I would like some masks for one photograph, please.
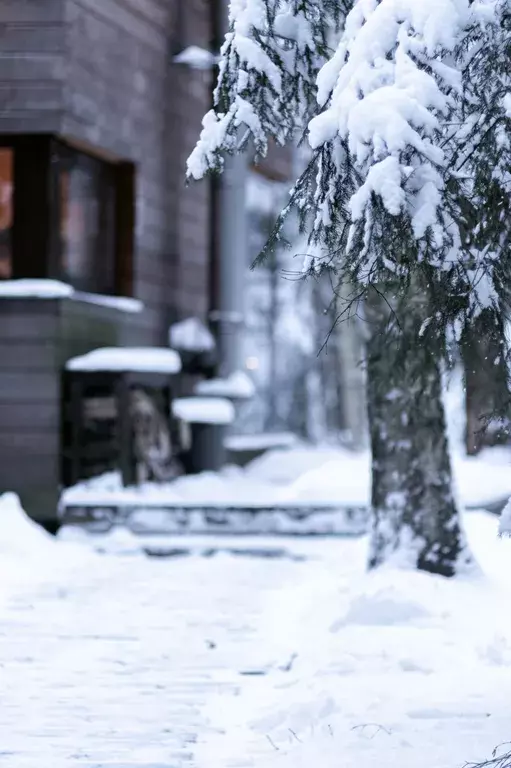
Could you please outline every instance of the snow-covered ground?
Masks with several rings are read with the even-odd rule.
[[[511,541],[497,538],[497,519],[481,512],[466,514],[469,537],[481,564],[482,574],[449,581],[426,575],[387,569],[365,574],[365,539],[242,539],[180,538],[172,559],[148,559],[128,534],[104,538],[101,556],[90,545],[53,540],[25,519],[14,496],[0,498],[0,763],[17,768],[93,768],[178,768],[239,768],[382,767],[453,768],[488,756],[494,747],[510,739],[509,690],[511,683]]]
[[[338,446],[313,446],[304,444],[288,435],[273,435],[281,442],[286,439],[287,447],[273,448],[244,468],[229,466],[217,473],[207,472],[197,476],[182,477],[168,484],[149,484],[132,488],[123,488],[119,473],[112,473],[66,490],[63,495],[63,504],[98,506],[112,504],[121,504],[151,507],[168,504],[223,506],[320,505],[365,507],[369,504],[371,458],[368,451],[355,453]],[[466,456],[463,443],[465,427],[465,398],[461,373],[456,369],[445,377],[444,395],[455,482],[459,498],[463,505],[473,509],[504,501],[511,496],[511,447],[486,449],[476,457]],[[262,436],[229,438],[229,444],[261,447]],[[271,434],[263,438],[271,446]]]
[[[479,577],[447,581],[427,575],[387,569],[369,575],[364,572],[365,542],[341,541],[337,550],[325,548],[313,565],[307,565],[309,577],[272,595],[265,631],[283,658],[296,654],[290,671],[274,670],[238,696],[211,702],[208,711],[213,722],[223,724],[223,733],[202,738],[195,753],[197,765],[212,768],[231,766],[257,766],[263,768],[357,767],[460,768],[467,762],[487,759],[494,748],[510,740],[508,692],[511,681],[511,620],[508,609],[511,583],[511,543],[497,538],[496,521],[483,512],[467,514],[468,534],[484,571]]]
[[[370,496],[370,456],[368,452],[354,453],[342,448],[313,447],[304,445],[287,449],[273,449],[243,469],[231,466],[218,473],[208,473],[180,478],[169,484],[148,484],[134,488],[122,489],[120,475],[113,473],[66,490],[63,499],[66,504],[106,505],[119,503],[151,506],[172,503],[261,505],[282,504],[321,504],[367,506]],[[511,451],[507,448],[495,448],[482,452],[478,457],[468,457],[459,450],[453,451],[453,464],[456,483],[462,503],[473,508],[511,497]]]

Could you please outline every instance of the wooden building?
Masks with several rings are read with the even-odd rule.
[[[0,489],[18,492],[31,515],[46,523],[54,519],[61,478],[61,404],[63,367],[69,358],[101,346],[167,345],[169,323],[192,315],[206,321],[211,302],[210,289],[212,226],[211,188],[207,183],[184,186],[184,167],[211,99],[211,72],[174,63],[175,55],[192,44],[208,50],[214,36],[211,0],[0,0],[0,282],[0,350]],[[57,284],[13,283],[24,280],[58,280],[72,289]],[[127,297],[138,301],[125,302],[110,297]]]

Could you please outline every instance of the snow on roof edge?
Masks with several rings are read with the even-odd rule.
[[[189,423],[194,423],[224,425],[230,424],[234,421],[235,415],[235,410],[233,405],[229,400],[221,398],[195,397],[175,399],[172,404],[172,408],[174,416]]]
[[[115,296],[77,291],[70,285],[61,281],[49,279],[24,279],[0,280],[0,298],[35,298],[45,300],[51,300],[67,298],[88,303],[110,307],[126,312],[137,313],[143,311],[144,305],[140,300],[131,297]]]
[[[5,298],[36,298],[47,299],[66,298],[74,295],[74,289],[69,285],[60,281],[45,279],[18,279],[10,280],[0,281],[0,297]]]
[[[197,395],[219,397],[225,397],[235,399],[249,399],[255,396],[256,388],[252,380],[248,374],[243,371],[237,371],[226,378],[218,378],[208,379],[201,381],[195,386],[194,391]]]
[[[66,369],[73,371],[120,371],[175,374],[181,372],[181,360],[177,352],[168,348],[136,347],[106,347],[94,350],[84,355],[70,359],[66,364]]]

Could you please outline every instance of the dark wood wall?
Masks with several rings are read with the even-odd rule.
[[[197,71],[181,65],[174,65],[171,70],[169,94],[167,102],[167,121],[171,143],[168,159],[169,178],[173,180],[171,192],[171,207],[176,233],[177,271],[179,289],[175,300],[181,318],[195,313],[205,320],[209,309],[210,208],[211,204],[209,181],[204,181],[186,186],[184,182],[186,159],[192,150],[200,132],[202,118],[211,105],[212,71]],[[180,20],[175,29],[172,41],[173,53],[194,44],[209,49],[212,37],[212,4],[218,0],[179,0],[181,7]]]
[[[54,518],[60,483],[60,438],[61,372],[67,358],[103,345],[165,344],[170,321],[196,314],[206,320],[209,304],[210,204],[209,183],[184,186],[185,161],[197,138],[202,117],[210,105],[212,72],[196,71],[172,63],[172,56],[189,45],[209,46],[211,34],[211,0],[0,0],[0,133],[53,133],[84,149],[107,158],[129,160],[136,164],[136,227],[134,269],[134,295],[146,305],[143,313],[131,315],[109,308],[72,300],[0,299],[0,490],[18,491],[27,510],[40,521]]]
[[[196,71],[172,63],[172,55],[192,43],[207,48],[211,38],[210,0],[0,0],[0,133],[54,132],[93,152],[133,161],[137,167],[136,250],[134,269],[134,293],[147,305],[143,318],[149,343],[163,343],[170,320],[196,313],[205,318],[208,309],[209,251],[209,183],[184,186],[185,161],[199,134],[201,118],[210,105],[212,72]]]
[[[173,49],[192,42],[207,47],[209,34],[208,3],[203,0],[181,0],[181,10],[175,0],[67,0],[66,30],[69,55],[69,73],[65,83],[65,105],[64,134],[131,160],[137,164],[137,256],[134,275],[136,296],[147,305],[146,318],[154,332],[154,342],[160,341],[173,316],[206,312],[209,249],[208,184],[185,188],[184,179],[186,157],[198,136],[202,116],[209,106],[211,73],[193,72],[172,64]]]
[[[0,133],[27,132],[59,132],[63,115],[63,94],[66,65],[65,10],[64,0],[0,0]]]
[[[62,372],[66,361],[71,357],[83,354],[97,347],[136,345],[143,342],[144,331],[137,314],[72,299],[4,299],[0,299],[0,493],[7,490],[19,493],[25,507],[33,517],[44,522],[55,519],[60,482],[61,458],[60,446],[61,430],[61,392]]]

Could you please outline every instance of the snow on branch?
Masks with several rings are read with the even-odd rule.
[[[500,749],[505,746],[505,747],[509,748],[509,744],[506,744],[494,749],[491,759],[478,763],[467,763],[464,768],[511,768],[511,751],[506,750],[501,752]]]
[[[312,154],[276,224],[262,257],[282,240],[285,219],[293,209],[299,213],[301,232],[308,235],[308,251],[315,253],[314,268],[333,267],[362,295],[368,286],[380,286],[394,298],[408,290],[428,296],[428,321],[422,338],[441,339],[448,327],[461,326],[484,307],[500,312],[503,305],[511,306],[511,197],[510,120],[511,0],[230,0],[230,27],[223,46],[213,109],[205,116],[200,141],[188,161],[188,178],[199,178],[209,171],[222,169],[224,154],[236,152],[251,142],[260,156],[265,154],[270,136],[280,142],[296,139],[307,125]]]
[[[473,315],[488,305],[509,304],[511,297],[511,195],[511,115],[507,107],[507,100],[511,91],[511,17],[509,0],[479,0],[471,5],[466,32],[455,53],[461,66],[463,86],[463,108],[455,129],[449,137],[450,166],[459,183],[458,215],[464,234],[465,257],[463,265],[471,283],[470,301]]]
[[[467,20],[469,5],[467,0],[358,0],[347,17],[344,31],[335,55],[320,71],[318,94],[321,100],[328,98],[326,108],[310,122],[309,132],[311,147],[328,155],[347,153],[352,167],[352,191],[341,214],[352,222],[351,243],[355,242],[360,226],[365,233],[376,213],[375,200],[379,199],[387,213],[393,216],[403,215],[410,220],[415,239],[420,239],[430,232],[437,247],[445,244],[445,222],[440,215],[446,159],[442,146],[442,123],[454,109],[456,96],[461,89],[461,75],[452,64],[453,52]],[[342,172],[333,176],[328,162],[328,176],[319,177],[316,201],[320,214],[316,220],[321,230],[326,222],[338,225],[332,214],[332,189],[342,184]]]
[[[341,3],[336,0],[324,0],[322,9],[315,0],[230,0],[230,26],[222,47],[218,81],[214,96],[214,108],[205,117],[199,142],[188,160],[187,173],[189,178],[200,179],[209,171],[223,169],[223,153],[232,153],[245,146],[249,139],[253,141],[257,155],[266,155],[268,137],[272,137],[282,144],[305,126],[315,103],[317,72],[328,56],[327,34],[335,25]]]

